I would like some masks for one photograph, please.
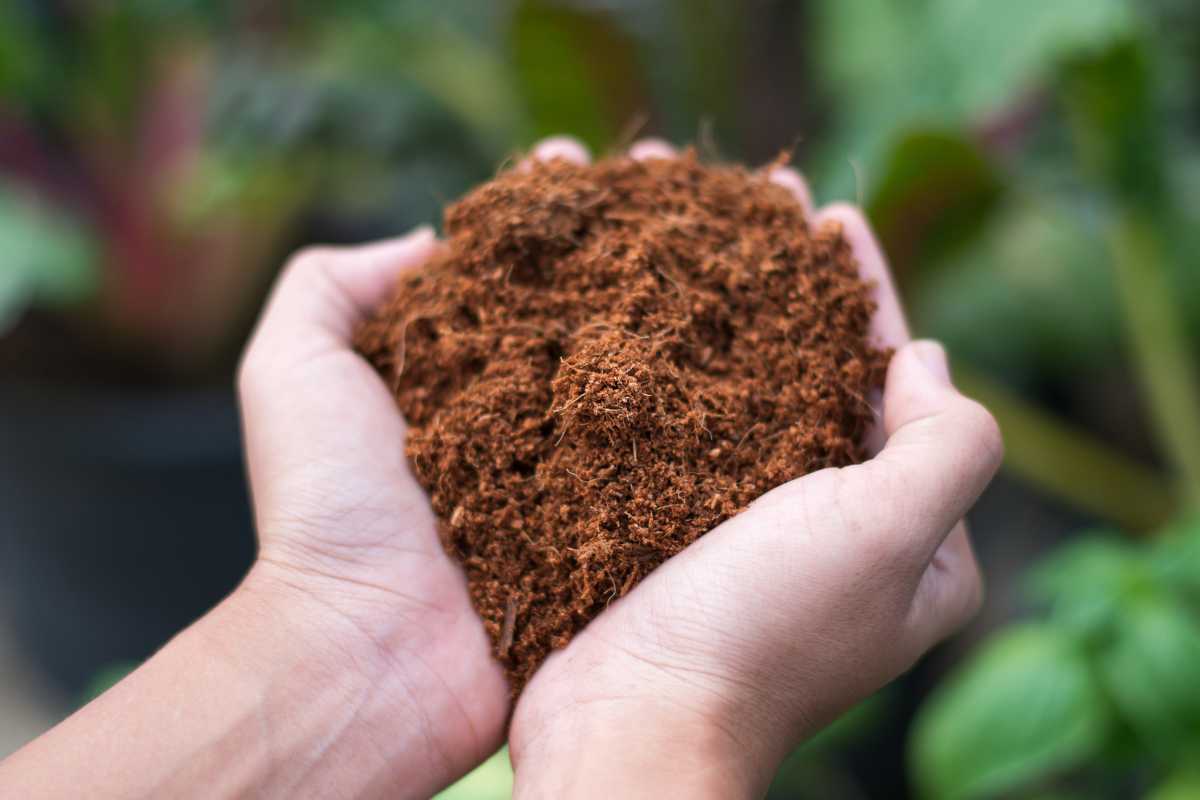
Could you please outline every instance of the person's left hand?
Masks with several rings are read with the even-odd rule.
[[[368,695],[341,737],[331,738],[331,748],[355,749],[361,760],[365,735],[389,786],[409,796],[426,796],[461,775],[500,747],[511,703],[508,688],[478,615],[471,606],[463,573],[442,549],[429,499],[412,474],[404,451],[405,423],[385,382],[351,344],[353,331],[390,294],[402,270],[420,267],[440,246],[430,229],[421,229],[404,238],[349,248],[315,248],[298,253],[284,269],[243,358],[238,380],[247,460],[260,545],[259,557],[242,592],[263,601],[290,625],[323,672],[355,677],[354,688]],[[585,155],[577,144],[559,136],[536,145],[530,158],[578,160]]]
[[[114,687],[0,764],[0,797],[69,798],[83,791],[94,797],[430,797],[500,747],[511,702],[502,671],[490,654],[484,626],[470,604],[464,577],[441,548],[428,500],[408,469],[404,447],[405,426],[387,385],[351,346],[352,331],[391,290],[401,270],[424,263],[439,247],[431,230],[421,230],[402,238],[360,247],[310,249],[293,258],[277,283],[238,374],[246,452],[260,544],[259,557],[241,586]]]
[[[361,675],[362,707],[355,712],[354,728],[370,738],[349,737],[355,748],[367,747],[393,777],[386,783],[410,796],[427,796],[468,770],[500,745],[509,705],[508,690],[481,623],[470,603],[463,575],[442,550],[427,497],[410,472],[404,449],[405,426],[387,386],[351,345],[352,330],[389,294],[400,272],[425,262],[439,246],[431,230],[423,229],[403,238],[359,247],[309,249],[295,256],[283,272],[243,359],[238,382],[249,472],[261,553],[246,586],[276,606],[307,609],[301,635],[311,636],[325,672]]]

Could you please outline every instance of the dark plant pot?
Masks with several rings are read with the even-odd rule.
[[[125,390],[91,391],[0,386],[0,608],[10,617],[24,655],[70,698],[77,697],[95,673],[114,662],[143,659],[232,590],[248,567],[254,552],[251,518],[243,474],[237,414],[232,392],[149,394]]]

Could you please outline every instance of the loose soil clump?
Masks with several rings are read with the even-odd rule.
[[[402,277],[393,298],[358,332],[357,345],[389,384],[410,427],[406,452],[439,520],[444,547],[466,570],[470,594],[517,694],[546,656],[664,561],[772,488],[817,469],[854,463],[864,457],[860,441],[873,416],[866,398],[882,381],[887,355],[867,340],[874,303],[837,224],[814,228],[788,191],[740,167],[704,165],[691,151],[676,159],[638,162],[623,156],[583,167],[559,160],[509,170],[452,205],[444,212],[448,246],[430,265]]]

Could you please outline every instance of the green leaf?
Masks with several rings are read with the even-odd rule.
[[[1182,758],[1200,749],[1200,685],[1196,671],[1200,661],[1200,620],[1164,597],[1135,604],[1126,609],[1114,642],[1100,658],[1100,673],[1120,712],[1149,747],[1166,759]]]
[[[520,0],[511,23],[511,51],[521,92],[530,112],[536,137],[565,133],[576,136],[597,152],[611,145],[620,129],[646,109],[635,43],[608,15],[543,0]]]
[[[1064,59],[1099,49],[1130,34],[1136,23],[1128,0],[1008,0],[1002,4],[989,0],[932,0],[928,6],[928,40],[939,44],[942,69],[946,69],[949,86],[947,103],[971,118],[988,113],[1044,80]]]
[[[1151,568],[1156,579],[1164,585],[1177,592],[1192,604],[1193,608],[1200,610],[1200,518],[1192,517],[1175,522],[1160,533],[1151,556]]]
[[[134,671],[140,665],[137,661],[123,660],[110,663],[94,675],[88,683],[83,692],[82,705],[90,702],[106,692]]]
[[[1003,113],[1037,87],[1047,83],[1060,63],[1131,36],[1137,21],[1128,0],[1016,0],[1000,3],[977,0],[823,0],[816,6],[816,45],[822,74],[828,78],[839,116],[817,172],[817,195],[847,197],[848,182],[856,177],[846,161],[860,166],[868,181],[873,180],[895,131],[920,126],[971,127]]]
[[[1117,622],[1124,607],[1132,598],[1153,589],[1141,552],[1114,533],[1103,536],[1092,536],[1068,544],[1040,563],[1031,571],[1027,580],[1028,591],[1032,598],[1050,605],[1056,623],[1073,632],[1086,637],[1097,638],[1110,631]]]
[[[26,105],[41,93],[40,79],[45,66],[45,54],[30,23],[28,13],[17,4],[5,3],[0,8],[0,97],[6,98],[12,106]]]
[[[1005,199],[976,239],[924,271],[911,291],[914,326],[946,341],[953,352],[991,370],[1019,376],[1042,367],[1061,375],[1064,369],[1089,370],[1109,365],[1113,348],[1120,344],[1119,309],[1107,251],[1100,228],[1068,196],[1030,192],[1026,181],[1014,181]]]
[[[1106,231],[1127,333],[1159,448],[1173,461],[1182,493],[1193,508],[1200,508],[1200,419],[1195,412],[1200,405],[1200,375],[1186,330],[1183,305],[1169,263],[1173,257],[1191,258],[1173,249],[1169,235],[1174,209],[1166,150],[1164,129],[1157,94],[1154,61],[1148,49],[1132,41],[1092,57],[1077,59],[1064,73],[1062,91],[1082,171],[1104,191],[1113,211]]]
[[[436,796],[436,800],[507,800],[512,796],[513,782],[513,774],[506,746],[470,773]]]
[[[504,52],[494,44],[464,30],[466,20],[440,6],[434,15],[418,6],[391,5],[384,20],[372,15],[329,19],[314,32],[314,53],[304,61],[320,74],[344,76],[352,85],[417,86],[454,114],[495,158],[505,155],[521,132],[523,121],[513,71],[503,58]],[[485,12],[473,3],[464,15],[471,18],[490,17],[499,12],[492,10]],[[402,127],[411,127],[411,121],[400,116]],[[368,119],[379,112],[367,107]],[[385,92],[377,95],[386,102]]]
[[[894,700],[885,689],[875,693],[859,703],[816,734],[801,746],[800,750],[818,753],[827,753],[862,739],[874,729],[889,715]]]
[[[1149,793],[1146,800],[1195,800],[1200,797],[1200,770],[1193,766],[1185,766],[1172,775],[1163,783],[1158,786]]]
[[[949,130],[913,130],[898,138],[888,150],[882,171],[866,208],[896,273],[903,276],[918,263],[926,263],[974,236],[982,227],[998,204],[1002,191],[1001,180],[980,148],[960,133]]]
[[[889,714],[893,699],[886,688],[865,699],[794,750],[777,770],[768,793],[769,797],[780,795],[792,798],[847,796],[858,793],[845,791],[844,784],[852,778],[838,769],[837,752],[852,744],[863,742]]]
[[[984,797],[1012,790],[1074,767],[1098,753],[1109,732],[1110,712],[1082,653],[1073,644],[1070,636],[1049,625],[1029,624],[1010,629],[992,640],[932,696],[917,717],[910,747],[912,767],[923,797],[939,799]]]
[[[57,217],[22,195],[0,185],[0,241],[5,243],[4,269],[0,274],[0,331],[9,324],[29,305],[40,302],[56,305],[65,305],[83,300],[94,290],[97,282],[95,249],[91,240],[81,227],[74,226],[69,219]]]
[[[1086,173],[1112,191],[1121,200],[1144,208],[1153,213],[1161,211],[1167,182],[1161,112],[1156,105],[1150,55],[1134,41],[1125,41],[1108,49],[1073,59],[1062,72],[1059,91],[1065,105],[1080,163]]]

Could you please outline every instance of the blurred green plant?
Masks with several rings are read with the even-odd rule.
[[[99,697],[121,681],[141,665],[136,661],[118,661],[108,665],[94,675],[85,688],[81,700],[81,705],[86,704]]]
[[[514,778],[507,749],[505,746],[466,776],[436,796],[436,800],[505,800],[511,798]]]
[[[660,4],[558,0],[387,2],[237,4],[196,0],[147,0],[118,4],[39,4],[28,0],[0,5],[0,240],[20,243],[0,278],[0,325],[28,305],[86,302],[81,312],[179,364],[219,347],[240,307],[249,310],[279,259],[278,247],[316,215],[381,232],[434,217],[442,204],[541,134],[578,133],[598,152],[617,145],[643,111],[653,132],[684,141],[709,130],[732,157],[743,155],[749,94],[743,64],[756,53],[755,24],[786,1],[678,0]],[[805,7],[802,45],[818,96],[790,93],[787,101],[814,104],[817,131],[778,131],[780,147],[803,134],[805,168],[821,202],[844,197],[865,204],[899,279],[916,330],[949,343],[959,384],[994,410],[1006,435],[1007,471],[1128,534],[1152,534],[1200,501],[1200,384],[1194,343],[1200,340],[1200,148],[1197,144],[1200,9],[1188,0],[811,0]],[[1122,775],[1161,777],[1158,797],[1186,797],[1200,778],[1163,749],[1187,727],[1173,712],[1189,706],[1174,666],[1193,655],[1189,598],[1200,554],[1185,536],[1150,545],[1098,544],[1058,565],[1060,588],[1036,595],[1064,611],[1002,633],[927,711],[917,747],[923,784],[933,793],[987,793],[1004,785],[1061,797],[1073,788],[1043,785],[1047,776],[1092,770],[1097,752],[1115,757]],[[1103,379],[1140,389],[1152,445],[1129,453],[1089,419],[1068,421],[1028,397],[1070,392],[1066,406],[1102,407]],[[994,733],[985,726],[1044,692],[1046,701]],[[1148,676],[1175,700],[1158,706],[1128,675]],[[1171,589],[1134,590],[1131,575],[1168,580]],[[504,794],[502,754],[487,768]],[[965,711],[956,696],[989,695]],[[1098,619],[1110,645],[1096,644]],[[955,751],[974,741],[980,754]]]
[[[574,130],[597,149],[609,148],[646,109],[675,138],[697,134],[698,118],[711,111],[724,146],[738,147],[738,58],[746,28],[733,3],[712,2],[621,8],[561,0],[518,0],[508,5],[353,2],[334,11],[314,3],[257,15],[234,4],[147,0],[128,4],[70,7],[6,4],[0,22],[0,175],[51,210],[66,239],[93,243],[74,269],[73,301],[91,297],[85,316],[177,363],[227,355],[293,230],[317,214],[355,228],[393,229],[434,216],[444,201],[491,170],[512,147],[557,130]],[[1106,368],[1125,328],[1162,451],[1180,478],[1176,483],[1022,400],[1020,390],[995,392],[1002,426],[1023,445],[1009,449],[1009,467],[1068,501],[1131,530],[1151,530],[1200,493],[1200,416],[1184,413],[1200,395],[1184,336],[1200,325],[1200,302],[1178,307],[1200,279],[1178,266],[1197,235],[1184,178],[1200,174],[1198,148],[1165,135],[1158,68],[1189,63],[1185,40],[1159,48],[1167,0],[1138,8],[1126,0],[994,3],[950,0],[814,0],[809,14],[815,64],[834,109],[807,166],[820,197],[851,196],[865,202],[904,289],[918,330],[948,340],[966,383],[986,387],[997,371],[1019,386],[1039,375]],[[50,300],[57,270],[28,263],[2,281],[0,307],[10,319],[25,305]],[[32,219],[3,204],[8,230]],[[1166,163],[1196,164],[1178,176]]]
[[[1088,797],[1123,797],[1128,787],[1162,782],[1161,797],[1196,784],[1188,771],[1200,746],[1200,683],[1194,679],[1200,658],[1200,518],[1168,529],[1151,544],[1136,545],[1112,532],[1074,541],[1040,564],[1028,577],[1028,596],[1047,611],[1039,621],[1017,624],[995,635],[929,699],[915,723],[910,752],[914,776],[923,797],[938,799],[1028,795],[1039,789],[1084,788]]]
[[[0,231],[23,245],[0,280],[0,312],[7,323],[31,305],[70,317],[83,340],[105,342],[117,361],[145,362],[173,375],[228,369],[241,335],[287,245],[309,237],[314,219],[337,237],[393,233],[434,216],[445,200],[489,173],[524,125],[511,78],[488,31],[474,29],[472,21],[485,15],[473,4],[450,1],[433,10],[424,4],[357,2],[336,9],[322,4],[253,8],[226,2],[141,0],[129,3],[72,4],[6,3],[0,11],[0,178],[8,195],[30,199],[0,203]]]
[[[845,749],[864,740],[884,720],[893,713],[894,699],[891,690],[885,688],[860,703],[796,749],[780,766],[768,791],[767,798],[786,798],[790,800],[823,800],[828,797],[844,800],[868,796],[857,777],[847,768],[840,756]]]
[[[845,167],[852,158],[865,168],[867,180],[874,180],[874,170],[885,163],[888,150],[912,128],[981,126],[1034,98],[1064,57],[1107,44],[1126,35],[1136,18],[1126,0],[1062,0],[1054,3],[1026,0],[994,4],[985,0],[826,0],[815,5],[816,29],[814,40],[823,67],[838,96],[836,120],[813,172],[820,194],[854,197],[853,173]]]
[[[0,334],[13,323],[23,306],[33,302],[55,305],[68,305],[88,295],[94,288],[95,276],[91,269],[94,245],[84,232],[73,226],[61,222],[30,199],[0,183],[0,240],[6,243],[5,268],[0,274]]]
[[[522,0],[516,5],[511,24],[511,49],[518,82],[531,116],[535,135],[542,137],[569,131],[597,152],[613,143],[621,129],[646,109],[638,52],[634,40],[611,16],[545,0]]]
[[[882,25],[889,40],[904,31],[939,52],[917,51],[890,71],[862,68],[863,103],[904,81],[942,89],[864,109],[829,147],[862,148],[855,165],[868,176],[867,206],[908,296],[917,327],[947,339],[958,358],[957,381],[996,413],[1008,441],[1007,469],[1128,532],[1156,535],[1175,514],[1200,509],[1200,380],[1189,325],[1187,247],[1197,217],[1184,169],[1197,150],[1169,123],[1162,72],[1173,56],[1154,27],[1156,8],[1118,2],[974,5],[964,37],[918,35],[965,19],[939,2],[919,4],[937,19],[896,15],[894,3],[854,0],[830,8],[831,18],[862,12],[844,25]],[[910,742],[913,774],[922,795],[930,798],[1037,797],[1123,797],[1158,783],[1154,796],[1185,796],[1196,787],[1193,759],[1200,746],[1200,685],[1192,677],[1200,652],[1200,607],[1195,590],[1200,573],[1200,524],[1175,525],[1154,544],[1132,545],[1115,535],[1078,541],[1034,571],[1030,595],[1051,609],[1047,618],[1002,628],[931,698],[919,716]],[[1071,368],[1081,375],[1112,368],[1118,351],[1137,378],[1164,471],[1149,468],[1085,431],[1030,404],[986,373],[1033,377]],[[996,56],[996,42],[1019,43],[1007,62]],[[1029,29],[1030,36],[1006,36],[1014,23]],[[975,92],[992,99],[974,107]]]
[[[819,3],[820,44],[843,96],[839,116],[814,173],[835,190],[850,158],[873,221],[903,288],[918,329],[947,340],[959,362],[959,381],[994,410],[1009,441],[1007,467],[1074,505],[1135,532],[1151,531],[1200,498],[1200,386],[1186,321],[1193,309],[1180,303],[1184,241],[1196,212],[1180,203],[1185,189],[1169,165],[1197,148],[1167,134],[1159,71],[1165,58],[1152,31],[1154,10],[1120,1],[1006,4],[918,2],[904,8],[885,0]],[[1020,381],[1058,373],[1058,381],[1111,368],[1123,343],[1141,383],[1158,447],[1172,468],[1166,476],[1026,402],[985,374],[1001,372]],[[898,41],[920,42],[898,53]]]

